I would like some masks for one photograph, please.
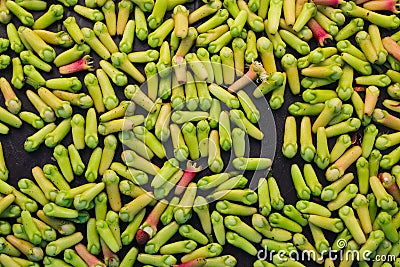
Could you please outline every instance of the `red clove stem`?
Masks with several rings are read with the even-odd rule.
[[[364,4],[363,7],[366,9],[373,11],[390,11],[394,13],[399,13],[398,9],[399,5],[397,4],[395,0],[372,0],[374,1],[369,1]]]
[[[100,242],[104,259],[105,262],[108,267],[118,267],[119,265],[119,259],[117,255],[113,252],[110,249],[107,245],[102,238],[100,238]]]
[[[390,54],[395,58],[398,60],[400,60],[400,45],[392,38],[388,36],[384,38],[383,37],[382,42],[384,47],[388,52]]]
[[[79,243],[80,244],[75,245],[75,249],[78,254],[86,263],[89,267],[105,267],[107,266],[98,259],[98,258],[91,254],[83,244]]]
[[[202,167],[196,167],[196,163],[191,163],[193,162],[189,161],[188,160],[186,169],[184,172],[175,190],[175,195],[179,195],[183,193],[183,192],[187,186],[194,178],[199,171],[201,171]]]
[[[88,55],[85,56],[79,60],[70,64],[63,66],[62,65],[59,69],[60,74],[70,74],[78,72],[87,70],[92,71],[94,71],[92,58]]]
[[[378,177],[389,194],[392,195],[392,196],[399,205],[400,203],[400,190],[394,179],[392,175],[388,173],[382,173],[378,175]]]
[[[248,84],[255,80],[263,74],[264,74],[265,76],[266,72],[262,64],[263,63],[257,62],[259,61],[254,61],[250,66],[249,70],[243,76],[228,87],[228,91],[232,93],[242,89]]]
[[[314,38],[316,38],[320,46],[324,46],[328,41],[329,40],[333,40],[331,35],[327,33],[317,21],[313,18],[311,18],[308,22],[307,24],[308,26],[311,30],[313,34]]]
[[[162,214],[165,210],[169,204],[165,201],[159,201],[153,209],[137,231],[135,237],[137,242],[142,245],[146,243],[149,239],[153,237],[157,231],[157,226],[159,222],[160,218]]]

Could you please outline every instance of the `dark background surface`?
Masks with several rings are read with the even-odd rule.
[[[8,181],[13,185],[17,187],[17,181],[21,178],[32,178],[31,169],[35,166],[42,166],[47,163],[57,164],[52,157],[52,150],[43,145],[36,151],[32,153],[26,152],[23,148],[23,144],[26,138],[36,131],[29,125],[24,122],[20,129],[10,128],[9,134],[4,136],[0,136],[0,140],[3,145],[4,153],[7,165],[10,172]],[[290,176],[290,166],[294,163],[298,163],[301,169],[305,162],[303,161],[298,153],[294,159],[288,159],[284,158],[281,152],[281,146],[283,139],[284,120],[288,114],[287,109],[290,104],[296,101],[302,101],[300,96],[293,96],[287,87],[285,95],[285,103],[279,110],[273,111],[276,128],[276,152],[272,169],[272,174],[277,180],[280,187],[281,194],[285,199],[285,204],[295,204],[297,200],[296,194]],[[238,260],[237,266],[251,266],[256,259],[252,257],[240,250],[227,244],[224,248],[223,255],[230,254],[235,256]],[[26,97],[25,91],[30,86],[25,86],[22,90],[15,89],[16,93],[22,102],[22,110],[35,111]],[[81,27],[86,26],[92,28],[93,23],[76,14],[77,22]],[[260,147],[260,143],[251,140],[251,155],[254,156],[259,153]],[[148,47],[145,43],[135,39],[134,51],[140,51],[144,50]],[[188,9],[193,10],[204,4],[201,1],[197,0],[186,5]],[[81,154],[84,163],[87,164],[91,151],[87,147]],[[10,80],[12,69],[11,65],[5,70],[0,71],[1,75]],[[56,77],[60,77],[56,67],[53,67],[53,71],[48,74],[42,73],[45,78]],[[317,171],[321,184],[326,184],[323,171],[321,171],[313,164]],[[78,177],[73,181],[72,186],[76,186],[85,182],[84,176]],[[265,141],[269,144],[269,149],[273,149],[273,145],[275,141],[273,136],[265,136],[269,139]],[[63,29],[61,21],[48,29],[55,31]],[[123,88],[114,88],[120,100],[124,99],[123,92]],[[201,228],[195,214],[190,222],[199,229]],[[73,142],[70,133],[62,143],[66,146]],[[91,54],[94,58],[94,64],[97,69],[100,58],[91,51]],[[116,155],[115,161],[121,161],[120,154],[123,148],[119,145]],[[0,25],[0,37],[6,37],[5,29],[5,25]],[[65,8],[65,14],[64,18],[75,13],[70,8]],[[309,233],[309,228],[305,227],[305,234],[313,244],[312,238]],[[380,103],[386,96],[386,90],[382,90],[380,98]],[[316,41],[313,39],[309,42],[312,49],[317,46]],[[74,107],[74,113],[79,113],[86,114],[86,110],[80,110]],[[125,246],[119,254],[122,258],[129,246]],[[325,231],[331,243],[335,236]],[[85,232],[85,225],[77,226],[80,231]],[[305,262],[305,266],[318,266],[311,262]],[[331,137],[330,144],[330,150],[336,139]],[[14,57],[14,52],[9,49],[6,53]],[[279,59],[275,59],[278,65],[278,69],[282,70]],[[40,16],[43,12],[32,12],[36,17]],[[229,157],[228,153],[223,153],[226,162]],[[251,218],[242,218],[249,224]],[[0,99],[0,104],[5,107],[4,100]],[[125,228],[125,224],[121,224],[121,233]],[[117,45],[121,37],[115,37]],[[20,25],[16,19],[13,19],[16,25]],[[335,90],[335,84],[328,87]],[[298,129],[300,125],[300,119],[297,119]],[[58,1],[48,1],[49,5]],[[83,74],[78,75],[82,82]],[[102,139],[100,139],[99,145],[103,146]],[[210,210],[214,210],[214,205],[211,204]],[[162,162],[158,160],[157,164],[161,166]],[[288,46],[287,51],[293,53]],[[83,92],[87,93],[86,88],[83,88]],[[57,54],[62,50],[57,48]],[[138,66],[142,71],[144,66]],[[263,176],[262,174],[254,177],[256,178]],[[124,199],[124,204],[130,199]],[[180,236],[177,234],[173,240]],[[171,17],[169,12],[166,17]],[[134,82],[130,77],[130,83]],[[270,109],[267,105],[264,109]],[[350,169],[354,172],[354,166]],[[130,246],[136,246],[135,242]],[[261,249],[260,244],[256,247]],[[262,112],[264,117],[267,114]],[[387,131],[385,128],[380,131]],[[382,35],[387,35],[386,31]],[[81,4],[85,1],[79,1]],[[269,94],[266,99],[269,100]],[[207,174],[206,171],[201,174]],[[299,55],[294,53],[298,58]],[[362,129],[358,132],[362,133]],[[267,150],[270,152],[274,150]]]

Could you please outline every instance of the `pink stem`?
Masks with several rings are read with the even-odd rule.
[[[135,237],[137,242],[142,245],[146,243],[149,239],[153,237],[157,231],[157,226],[159,222],[161,216],[167,206],[166,202],[159,201],[157,204],[153,209],[137,231]]]
[[[399,205],[400,203],[400,191],[398,186],[394,183],[390,185],[391,186],[386,187],[386,189],[391,196],[392,194],[392,196]]]
[[[185,170],[183,175],[180,180],[175,190],[175,195],[179,195],[183,193],[184,190],[187,186],[194,178],[199,171],[201,171],[202,167],[201,166],[197,168],[196,167],[196,163],[193,163],[192,165],[191,161],[188,161],[186,170]]]
[[[380,180],[383,184],[386,190],[395,200],[399,205],[400,203],[400,190],[398,186],[392,176],[388,173],[382,173],[384,174],[379,174],[378,176]]]
[[[109,247],[107,245],[101,237],[100,240],[103,255],[104,259],[105,262],[108,267],[115,267],[119,266],[119,259],[117,255],[111,251]]]
[[[232,93],[244,88],[246,85],[253,81],[257,79],[261,73],[265,72],[264,68],[260,62],[254,61],[250,66],[250,67],[246,74],[236,81],[233,84],[228,87],[228,91]]]
[[[251,82],[255,80],[257,76],[255,72],[253,70],[249,69],[247,73],[237,80],[231,85],[228,87],[228,91],[232,93],[237,91],[241,89]]]
[[[396,8],[396,2],[393,0],[373,0],[375,1],[370,1],[364,4],[363,7],[366,9],[373,11],[390,11],[394,13],[398,13],[397,9]]]
[[[313,18],[311,18],[308,22],[307,24],[308,26],[311,30],[313,34],[314,38],[316,38],[320,46],[324,46],[328,39],[331,39],[332,41],[332,36],[326,32],[318,22]]]
[[[184,263],[182,263],[178,265],[173,265],[173,267],[200,267],[205,265],[206,263],[206,259],[204,258],[198,258]]]
[[[75,249],[78,254],[86,263],[89,267],[96,266],[105,266],[98,258],[91,254],[83,244],[79,243],[80,244],[75,245]]]
[[[88,55],[84,56],[84,57],[77,61],[64,66],[61,66],[59,69],[60,74],[69,74],[87,70],[91,70],[90,71],[94,70],[93,67],[93,61],[92,61],[90,56]]]
[[[392,38],[388,36],[388,37],[383,38],[382,41],[384,47],[388,52],[390,54],[395,58],[398,60],[400,60],[400,45]]]

